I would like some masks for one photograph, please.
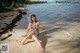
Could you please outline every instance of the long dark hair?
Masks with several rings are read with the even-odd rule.
[[[37,19],[35,14],[32,14],[31,17],[31,23],[33,23],[32,16],[36,17],[35,18],[35,22],[37,22]]]

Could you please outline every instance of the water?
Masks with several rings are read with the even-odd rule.
[[[50,3],[46,3],[44,4],[40,4],[28,5],[26,8],[28,9],[27,13],[27,17],[30,23],[30,18],[31,14],[36,14],[37,18],[41,23],[42,24],[45,26],[46,24],[49,25],[51,24],[52,26],[54,22],[57,21],[62,21],[60,20],[64,21],[68,21],[66,22],[72,21],[76,21],[74,20],[79,21],[80,21],[80,5],[78,4],[60,4]]]
[[[75,13],[80,12],[80,5],[78,4],[55,4],[51,3],[48,3],[44,4],[40,4],[30,5],[27,7],[29,11],[27,12],[30,14],[36,14],[39,19],[42,20],[46,18],[50,19],[57,18],[57,17],[62,15],[63,16],[67,16],[67,15]]]

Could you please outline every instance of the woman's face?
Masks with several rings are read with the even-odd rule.
[[[33,15],[32,18],[33,22],[35,22],[35,18],[36,19]]]

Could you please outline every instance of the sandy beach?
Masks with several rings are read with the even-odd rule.
[[[80,14],[79,16],[80,12],[80,7],[79,7],[80,5],[71,4],[69,5],[58,5],[50,3],[51,4],[40,4],[30,5],[25,8],[29,8],[28,9],[27,13],[29,14],[22,15],[23,18],[18,22],[15,24],[18,25],[14,27],[12,32],[7,32],[9,33],[4,34],[0,37],[1,39],[5,36],[10,35],[8,34],[12,34],[13,35],[4,40],[0,41],[0,44],[8,44],[9,46],[9,52],[7,53],[41,53],[40,49],[39,48],[37,43],[36,42],[32,42],[24,45],[20,45],[15,41],[18,40],[22,40],[24,37],[21,36],[26,34],[26,31],[28,24],[30,21],[29,21],[31,13],[32,14],[36,14],[38,19],[39,19],[41,25],[40,26],[40,34],[39,38],[42,42],[42,44],[45,49],[44,53],[80,53]]]

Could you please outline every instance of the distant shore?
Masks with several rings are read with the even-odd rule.
[[[47,1],[31,1],[26,4],[36,4],[47,3]]]
[[[67,4],[65,3],[72,4],[80,4],[80,1],[55,1],[55,3],[60,3]]]

